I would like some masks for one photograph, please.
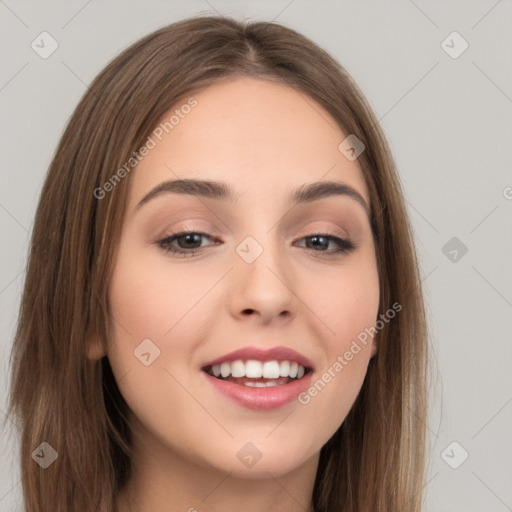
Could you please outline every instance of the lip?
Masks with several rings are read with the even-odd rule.
[[[295,361],[306,368],[313,370],[313,364],[309,359],[292,349],[282,346],[275,347],[270,349],[264,349],[252,346],[254,347],[248,347],[234,351],[208,362],[202,366],[203,370],[209,366],[211,366],[225,362],[231,362],[237,360],[258,360],[262,362],[277,360],[284,360]]]
[[[248,409],[257,410],[270,410],[279,408],[297,399],[298,395],[306,390],[311,383],[313,372],[311,371],[304,375],[301,379],[295,380],[287,384],[263,388],[249,387],[216,378],[202,371],[203,376],[216,390],[235,403]]]

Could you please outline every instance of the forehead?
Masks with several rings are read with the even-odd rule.
[[[349,161],[337,147],[347,137],[330,114],[309,96],[283,84],[251,78],[237,78],[214,84],[181,100],[166,113],[150,136],[155,145],[139,162],[131,178],[130,203],[132,207],[150,189],[163,181],[186,178],[197,178],[219,180],[231,183],[236,192],[259,201],[282,191],[284,195],[301,184],[319,180],[341,181],[357,189],[369,205],[369,199],[363,176],[357,161]]]

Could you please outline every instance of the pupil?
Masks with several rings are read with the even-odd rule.
[[[327,248],[328,242],[326,244],[326,240],[325,237],[321,236],[312,236],[307,243],[308,247],[311,248],[317,247],[319,246],[323,248]],[[324,243],[317,244],[319,243],[315,243],[323,239]],[[314,247],[309,247],[312,246]]]
[[[199,242],[200,244],[200,235],[198,234],[187,234],[180,238],[185,239],[185,248],[191,248],[187,246],[190,241],[193,245],[194,244],[194,240],[193,240],[195,237],[195,243]]]

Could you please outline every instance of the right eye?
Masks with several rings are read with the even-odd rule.
[[[213,240],[208,234],[200,232],[188,230],[183,230],[172,234],[162,239],[157,241],[158,246],[168,253],[177,254],[186,257],[191,256],[201,250],[201,238],[204,237]]]

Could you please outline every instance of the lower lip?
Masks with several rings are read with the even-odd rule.
[[[206,379],[214,386],[216,390],[236,403],[246,408],[256,410],[269,410],[279,408],[297,399],[298,395],[306,390],[310,384],[312,377],[312,370],[300,379],[292,381],[286,384],[268,387],[250,387],[215,378],[204,372],[202,372]]]

